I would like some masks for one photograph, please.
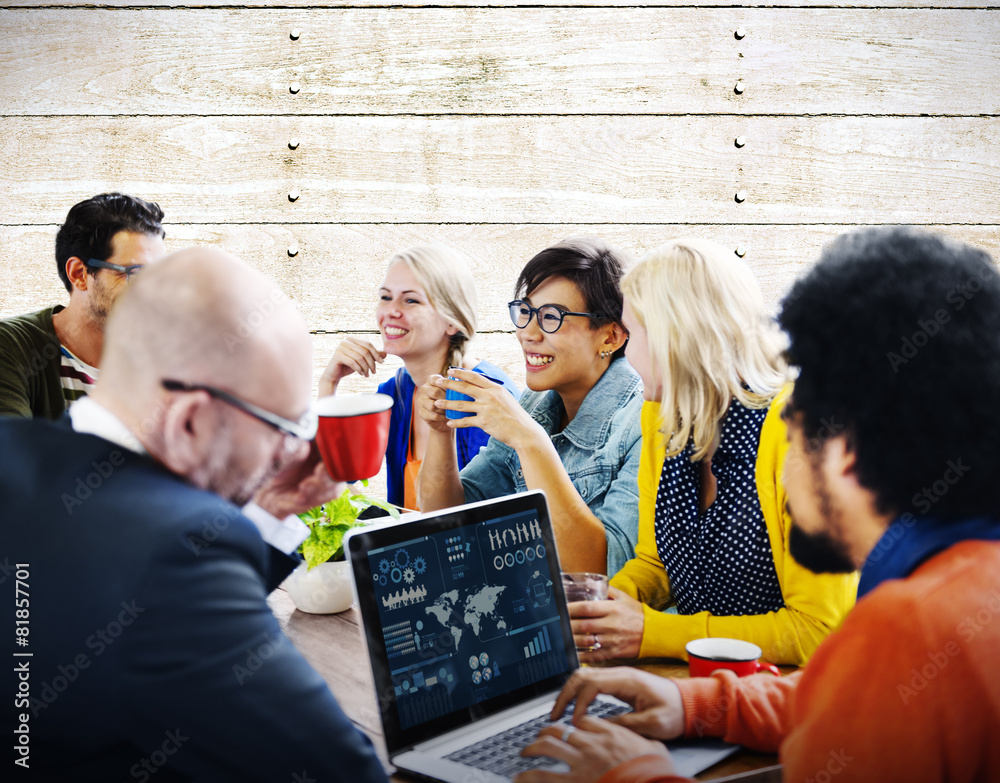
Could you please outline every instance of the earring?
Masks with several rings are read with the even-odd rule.
[[[612,352],[603,350],[599,352],[600,359],[604,359],[608,358],[611,354],[611,353]]]

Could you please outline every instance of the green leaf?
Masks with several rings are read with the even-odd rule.
[[[363,526],[367,522],[358,520],[359,514],[369,507],[374,506],[384,509],[394,518],[399,518],[399,511],[388,503],[371,498],[361,493],[355,493],[349,487],[341,496],[299,515],[310,530],[310,535],[301,545],[299,551],[303,554],[310,569],[323,562],[344,559],[343,536],[354,527]]]

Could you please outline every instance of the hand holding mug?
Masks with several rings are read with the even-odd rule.
[[[426,383],[419,388],[414,400],[414,409],[417,415],[430,426],[433,431],[444,433],[449,433],[453,431],[449,424],[446,412],[437,407],[436,402],[445,399],[446,390],[440,387],[436,382],[444,377],[437,375],[431,375]]]
[[[476,398],[465,393],[458,391],[453,388],[446,388],[445,399],[452,402],[462,401],[467,402],[476,402]],[[457,409],[453,408],[446,408],[445,412],[448,419],[460,419],[478,415],[475,410],[463,410]],[[503,381],[488,375],[474,371],[479,375],[497,385],[503,386]],[[461,380],[456,378],[453,371],[463,369],[456,367],[451,367],[449,371],[448,379],[452,382]]]
[[[587,601],[573,601],[567,596],[569,603],[568,607],[575,640],[579,649],[590,646],[591,650],[578,653],[581,662],[597,662],[614,658],[625,659],[638,658],[640,652],[644,625],[643,605],[624,592],[613,587],[608,587],[607,600]]]
[[[520,405],[516,398],[498,381],[475,371],[450,367],[448,378],[437,376],[431,381],[446,392],[446,399],[436,401],[435,406],[446,415],[451,412],[450,426],[454,428],[477,427],[510,446],[517,449],[526,434],[538,431],[548,438],[540,427]],[[454,418],[454,413],[465,414],[464,418]],[[455,395],[464,395],[465,399],[460,399]],[[451,398],[447,398],[447,392],[451,392]]]

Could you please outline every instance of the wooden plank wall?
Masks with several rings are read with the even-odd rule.
[[[638,254],[681,232],[705,235],[744,252],[772,306],[830,238],[854,226],[913,222],[1000,251],[1000,2],[893,0],[730,4],[721,0],[634,2],[449,1],[285,0],[278,9],[269,0],[4,0],[0,13],[0,318],[65,299],[51,262],[54,232],[71,204],[97,192],[118,189],[159,201],[167,213],[168,247],[216,243],[276,277],[301,305],[315,336],[317,375],[344,333],[374,334],[373,307],[385,260],[395,249],[432,240],[448,242],[470,255],[481,290],[479,354],[498,362],[522,383],[521,358],[504,309],[517,270],[535,251],[572,233],[594,233]],[[347,388],[369,390],[374,382],[359,378]],[[399,366],[390,360],[380,379]]]

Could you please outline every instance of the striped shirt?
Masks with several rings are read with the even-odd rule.
[[[90,393],[99,375],[99,370],[85,363],[73,354],[64,346],[60,346],[60,378],[63,395],[67,408],[74,401]]]

